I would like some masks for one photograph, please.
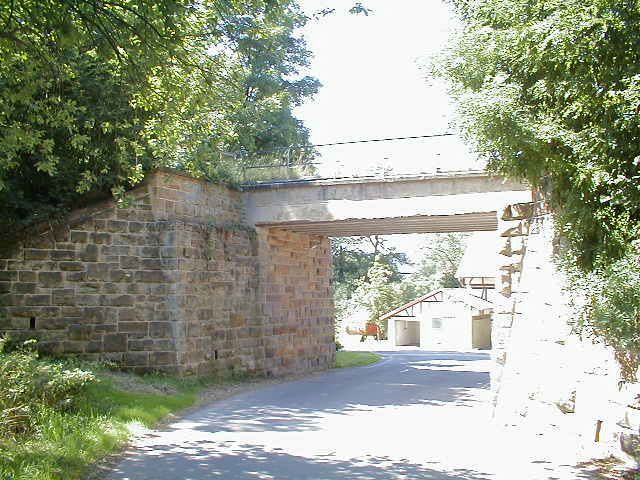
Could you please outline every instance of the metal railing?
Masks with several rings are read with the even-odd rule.
[[[203,172],[210,170],[210,178],[225,179],[233,183],[245,185],[318,179],[380,178],[386,177],[459,171],[482,170],[485,166],[479,162],[477,156],[468,150],[457,136],[447,133],[434,135],[340,142],[328,144],[281,148],[259,154],[237,153],[220,153],[214,162],[201,165]]]
[[[297,146],[278,150],[258,156],[244,156],[239,158],[242,169],[242,184],[251,184],[313,179],[372,178],[377,178],[410,174],[428,174],[475,169],[479,170],[485,167],[472,152],[468,150],[457,136],[448,133],[439,135],[345,142],[301,147]]]

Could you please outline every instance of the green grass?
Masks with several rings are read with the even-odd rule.
[[[344,368],[368,365],[377,362],[383,358],[381,356],[374,353],[366,352],[360,352],[338,351],[336,354],[336,359],[335,368]]]
[[[39,408],[35,423],[37,427],[34,432],[12,438],[0,438],[0,480],[72,480],[82,478],[90,464],[123,447],[129,437],[129,427],[134,421],[151,428],[171,413],[193,405],[198,398],[198,393],[213,381],[189,379],[181,379],[157,375],[142,376],[111,373],[103,366],[75,361],[73,365],[93,372],[100,381],[89,385],[77,399],[73,408],[67,411],[50,408]]]
[[[0,480],[78,480],[87,473],[88,466],[123,447],[129,438],[131,424],[136,423],[152,428],[172,413],[194,405],[198,399],[200,391],[214,382],[209,379],[183,379],[159,375],[139,375],[111,372],[104,365],[73,360],[63,362],[65,368],[79,368],[90,371],[97,377],[98,381],[90,384],[75,398],[73,406],[67,410],[43,406],[38,408],[33,422],[35,430],[9,438],[0,436]],[[381,356],[367,352],[347,352],[341,351],[336,354],[336,367],[340,368],[366,365],[379,361]],[[59,363],[51,360],[40,359],[45,363]]]

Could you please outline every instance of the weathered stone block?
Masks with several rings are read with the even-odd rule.
[[[160,257],[160,247],[152,246],[145,246],[140,248],[140,256],[146,258],[156,258]]]
[[[123,361],[124,365],[128,367],[143,366],[149,366],[149,352],[129,352],[124,354]]]
[[[30,249],[24,249],[24,260],[46,260],[50,259],[50,250]]]
[[[51,295],[45,294],[29,294],[24,296],[24,305],[29,306],[45,306],[51,304]]]
[[[81,306],[96,306],[100,305],[100,295],[94,294],[75,294],[75,301],[76,305]]]
[[[123,333],[118,333],[116,334],[105,334],[103,338],[103,347],[105,352],[127,352],[127,335]]]
[[[84,250],[80,255],[81,260],[84,262],[95,262],[98,260],[99,250],[97,245],[93,244],[87,244]]]
[[[103,231],[98,231],[90,234],[90,240],[91,244],[96,244],[93,246],[102,245],[107,245],[112,243],[112,235]],[[96,228],[100,228],[97,225]]]
[[[82,341],[63,341],[63,349],[64,353],[85,353],[86,342]]]
[[[86,281],[86,272],[82,271],[78,272],[66,272],[65,275],[65,280],[68,282],[82,282]]]
[[[128,230],[128,223],[127,221],[119,220],[111,220],[107,222],[107,231],[113,233],[126,233]]]
[[[56,289],[52,291],[52,304],[57,305],[71,306],[75,305],[75,293],[74,289],[68,288],[64,289]]]
[[[86,348],[86,352],[89,353],[98,353],[103,351],[103,345],[101,340],[92,340],[88,342],[87,343]]]
[[[134,275],[130,272],[125,270],[115,269],[111,269],[109,275],[109,281],[117,283],[126,282],[130,282],[134,280]]]
[[[173,336],[173,330],[171,322],[150,322],[149,325],[149,336],[153,338],[167,338]]]
[[[7,282],[14,281],[18,279],[18,272],[12,271],[0,271],[0,281]],[[35,279],[35,275],[34,273],[34,277]]]
[[[152,271],[137,271],[135,277],[136,281],[142,282],[155,283],[162,283],[166,281],[165,272],[156,270]]]
[[[87,243],[88,239],[88,232],[82,231],[73,231],[73,229],[70,233],[70,241],[73,243]]]
[[[68,328],[70,340],[81,341],[90,339],[93,332],[92,325],[76,324],[71,324]]]
[[[76,259],[76,252],[73,250],[62,250],[56,249],[51,251],[50,255],[52,260],[57,261],[72,261]]]
[[[140,268],[147,270],[160,270],[164,268],[163,260],[158,258],[145,258],[141,260],[141,264]]]
[[[104,281],[108,281],[109,277],[110,265],[102,263],[92,263],[87,265],[86,277],[88,281],[97,280]]]
[[[85,309],[81,307],[65,307],[67,306],[63,307],[61,311],[61,315],[64,317],[83,317],[84,315]]]
[[[42,318],[36,315],[36,321],[37,319],[36,328],[39,330],[66,330],[68,327],[68,320],[64,318],[54,317],[50,317],[48,318],[45,316]]]
[[[130,221],[128,225],[128,231],[131,233],[138,233],[142,232],[145,228],[145,223],[141,222],[134,221]]]
[[[82,271],[86,268],[85,267],[84,263],[77,261],[62,261],[64,262],[60,262],[59,266],[62,271]]]
[[[118,328],[119,332],[126,333],[144,334],[148,334],[149,328],[149,324],[146,322],[133,322],[129,321],[125,322],[120,321],[118,324]]]
[[[131,295],[119,295],[115,296],[107,296],[107,304],[113,306],[133,306],[135,302],[135,297]]]
[[[177,356],[175,352],[166,351],[168,352],[152,352],[150,355],[150,364],[160,366],[169,365],[173,365],[177,364]]]
[[[127,270],[130,269],[138,269],[140,265],[140,258],[136,256],[121,256],[120,259],[120,268]]]

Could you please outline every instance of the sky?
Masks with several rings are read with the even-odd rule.
[[[312,143],[319,144],[353,140],[426,135],[449,132],[454,109],[443,83],[428,78],[429,59],[446,47],[448,36],[456,23],[447,5],[440,0],[363,0],[362,4],[374,11],[369,15],[351,15],[347,11],[354,2],[347,0],[301,0],[301,6],[308,15],[323,8],[335,8],[336,12],[317,21],[310,21],[303,33],[314,56],[309,73],[320,80],[323,85],[316,97],[297,109],[296,113],[310,129]],[[434,172],[437,168],[446,171],[483,167],[456,136],[431,139],[374,143],[319,148],[323,163],[318,170],[321,176],[341,176],[386,171],[397,173]],[[391,242],[412,258],[417,258],[423,235],[395,235]]]
[[[310,21],[303,33],[314,56],[309,73],[319,79],[323,86],[317,96],[295,111],[311,131],[312,144],[320,144],[353,140],[428,135],[451,131],[449,124],[453,117],[453,107],[443,83],[428,78],[428,60],[445,47],[450,30],[456,26],[447,4],[439,0],[364,0],[364,5],[374,11],[369,15],[353,15],[346,12],[354,2],[347,0],[303,0],[301,4],[307,15],[326,7],[336,8],[336,12],[316,21]],[[349,146],[320,148],[324,163],[320,172],[325,177],[336,173],[359,174],[384,170],[396,173],[411,173],[456,170],[481,167],[456,136],[430,139],[363,144]]]

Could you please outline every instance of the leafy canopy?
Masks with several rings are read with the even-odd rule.
[[[463,20],[463,27],[436,69],[436,73],[447,78],[459,106],[461,126],[495,171],[528,180],[532,185],[546,192],[559,213],[562,232],[568,240],[582,268],[587,270],[610,263],[626,253],[632,240],[638,237],[640,218],[640,7],[638,0],[549,0],[542,2],[523,0],[451,0]]]
[[[297,31],[307,20],[293,0],[160,0],[152,2],[141,0],[15,0],[0,3],[0,232],[9,232],[12,227],[47,219],[86,199],[112,193],[117,195],[140,180],[150,168],[166,165],[215,180],[228,179],[241,167],[236,158],[223,152],[249,152],[307,142],[308,132],[292,113],[292,108],[317,91],[318,81],[299,74],[311,57]]]

